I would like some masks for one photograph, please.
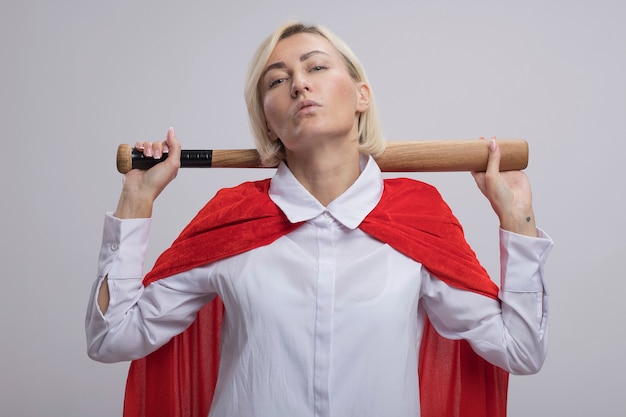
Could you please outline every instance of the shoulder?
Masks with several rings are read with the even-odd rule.
[[[252,201],[256,199],[261,199],[268,198],[268,191],[270,182],[269,178],[264,180],[245,182],[233,187],[223,188],[218,191],[212,199],[208,201],[207,206],[218,204],[221,205],[237,204],[246,201]]]
[[[433,185],[417,180],[404,177],[400,178],[384,179],[384,191],[392,195],[399,194],[409,193],[413,195],[421,195],[441,198],[439,191]]]
[[[389,212],[404,212],[419,213],[420,215],[443,216],[448,216],[451,212],[450,208],[444,200],[438,190],[433,186],[424,182],[407,178],[396,178],[392,179],[385,179],[383,195],[379,203],[380,208]]]
[[[245,182],[233,187],[223,188],[216,193],[216,197],[218,196],[222,197],[229,196],[252,196],[265,193],[266,194],[269,188],[270,180],[269,178],[261,180]]]
[[[230,218],[247,213],[256,209],[260,211],[265,208],[272,206],[268,193],[270,179],[258,180],[260,181],[245,182],[233,187],[223,188],[218,191],[199,211],[193,221],[210,219],[215,222],[219,219]]]

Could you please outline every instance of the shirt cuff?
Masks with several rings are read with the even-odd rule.
[[[143,266],[148,244],[148,240],[151,223],[151,218],[139,219],[121,219],[114,217],[111,213],[107,213],[104,221],[103,236],[100,253],[98,270],[101,276],[106,276],[110,279],[118,279],[141,278],[143,274]]]
[[[500,240],[501,290],[512,292],[546,292],[543,276],[544,266],[548,256],[553,246],[553,240],[543,231],[537,228],[537,237],[532,237],[519,234],[500,229]]]

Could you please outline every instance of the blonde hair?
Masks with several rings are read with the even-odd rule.
[[[364,82],[369,85],[364,69],[357,57],[345,43],[329,30],[320,26],[309,26],[295,22],[290,22],[281,26],[260,45],[253,57],[248,71],[245,89],[245,97],[248,110],[251,129],[254,136],[257,149],[261,157],[261,161],[264,166],[277,166],[285,157],[285,150],[280,140],[273,140],[269,137],[267,125],[263,108],[261,84],[263,72],[271,54],[280,40],[296,34],[305,33],[314,34],[322,37],[329,41],[336,49],[343,59],[350,76],[357,82]],[[385,150],[386,142],[381,131],[379,118],[372,92],[370,93],[369,108],[360,115],[358,124],[359,148],[361,153],[377,156]]]

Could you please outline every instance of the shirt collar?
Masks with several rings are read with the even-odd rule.
[[[285,214],[291,223],[295,223],[310,220],[326,212],[346,227],[354,230],[374,208],[380,200],[383,190],[383,179],[382,174],[378,166],[371,156],[362,155],[360,160],[361,174],[353,184],[342,194],[325,207],[300,184],[284,162],[279,165],[276,173],[271,180],[269,191],[269,195],[272,200]]]

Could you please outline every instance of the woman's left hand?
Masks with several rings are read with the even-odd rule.
[[[489,157],[486,172],[471,172],[479,188],[489,201],[500,221],[501,228],[512,232],[532,236],[536,236],[535,220],[532,205],[532,195],[529,181],[525,173],[521,171],[510,171],[500,172],[499,168],[500,164],[501,152],[494,137],[489,143]]]

